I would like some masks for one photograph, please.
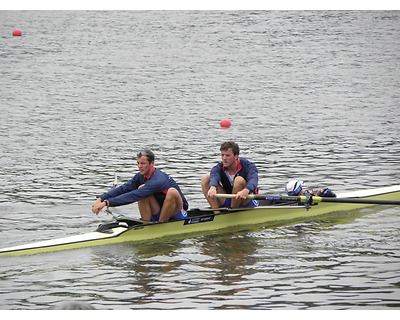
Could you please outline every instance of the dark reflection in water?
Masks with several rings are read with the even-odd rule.
[[[397,307],[398,283],[395,269],[398,265],[398,255],[393,251],[387,251],[381,243],[384,238],[388,247],[396,245],[397,239],[382,235],[366,240],[365,233],[371,233],[370,219],[375,223],[385,217],[390,217],[392,210],[379,208],[375,210],[348,212],[319,221],[299,223],[290,227],[284,226],[266,229],[262,228],[241,232],[203,236],[176,241],[170,240],[163,243],[117,246],[112,251],[96,247],[95,265],[106,266],[106,269],[124,271],[126,275],[123,285],[116,284],[118,289],[104,289],[101,299],[109,301],[114,295],[127,294],[127,298],[115,302],[122,308],[180,309],[184,308],[211,309],[266,309],[283,308],[289,304],[293,309],[337,309]],[[386,233],[385,222],[378,226]],[[371,241],[376,242],[375,248],[370,246]],[[377,215],[378,219],[371,218],[371,214]],[[357,226],[356,232],[350,226]],[[391,228],[390,233],[398,232]]]

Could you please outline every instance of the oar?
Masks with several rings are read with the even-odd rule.
[[[280,203],[285,202],[306,203],[310,204],[311,203],[327,202],[338,203],[354,203],[373,204],[396,205],[400,205],[400,201],[392,200],[379,200],[371,199],[349,198],[335,198],[329,197],[307,196],[268,196],[249,194],[246,199],[259,200],[268,200],[274,202]],[[217,194],[216,196],[219,198],[235,198],[237,194]]]

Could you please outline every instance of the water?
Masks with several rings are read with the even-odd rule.
[[[226,140],[235,140],[241,146],[241,156],[255,162],[259,168],[261,193],[279,194],[290,178],[305,180],[307,187],[330,186],[335,192],[399,184],[400,145],[399,116],[400,15],[398,11],[363,11],[167,12],[1,11],[0,16],[0,121],[1,149],[0,236],[2,247],[92,231],[99,223],[111,220],[104,214],[95,217],[89,209],[96,196],[111,187],[116,172],[120,183],[129,179],[136,170],[133,155],[144,146],[155,150],[157,167],[171,174],[180,184],[192,208],[207,206],[201,195],[200,179],[219,159],[219,144]],[[0,262],[0,309],[50,309],[65,300],[84,301],[100,309],[397,309],[400,305],[399,207],[380,207],[375,209],[344,213],[314,221],[168,240],[156,243],[109,246],[23,257],[2,258]],[[121,212],[137,218],[136,204],[121,208]],[[226,117],[233,122],[231,129],[221,129],[218,122]],[[22,29],[23,37],[11,37],[15,28]]]

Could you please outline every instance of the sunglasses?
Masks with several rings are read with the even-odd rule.
[[[142,156],[150,156],[147,152],[141,151],[137,153],[137,156],[138,158]]]
[[[149,162],[153,162],[154,160],[154,154],[143,151],[141,151],[137,153],[137,158],[141,158],[140,157],[144,156],[148,157]]]

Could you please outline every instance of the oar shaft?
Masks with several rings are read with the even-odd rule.
[[[400,201],[392,200],[385,200],[356,198],[343,198],[317,197],[313,197],[312,196],[313,202],[321,202],[342,203],[356,203],[375,204],[396,205],[400,205]],[[316,201],[315,198],[320,198],[320,200]]]
[[[266,196],[253,194],[249,194],[246,199],[257,200],[269,200],[285,202],[291,201],[294,202],[300,202],[300,198],[302,198],[303,197],[295,196]],[[236,198],[237,194],[217,194],[216,197],[219,198]]]
[[[267,196],[251,194],[246,198],[256,200],[267,200],[275,202],[285,202],[308,203],[328,202],[335,203],[354,203],[375,204],[396,205],[400,205],[400,201],[394,200],[378,200],[374,199],[354,198],[334,198],[330,197],[306,196]],[[237,194],[217,194],[217,198],[235,198]]]

